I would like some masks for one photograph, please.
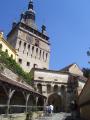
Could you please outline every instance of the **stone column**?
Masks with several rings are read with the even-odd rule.
[[[25,98],[26,100],[26,113],[28,112],[28,108],[27,110],[28,106],[28,102],[30,95],[31,94],[27,94]]]
[[[47,96],[47,86],[44,82],[42,85],[42,94],[45,96]]]
[[[10,102],[11,99],[15,91],[16,90],[9,89],[8,94],[7,107],[7,116],[9,114]]]

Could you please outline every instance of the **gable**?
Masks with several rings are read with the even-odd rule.
[[[69,72],[80,76],[83,76],[83,72],[82,71],[77,64],[73,64],[69,69]]]

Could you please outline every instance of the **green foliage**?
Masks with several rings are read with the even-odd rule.
[[[82,70],[84,74],[85,77],[89,78],[90,76],[90,69],[88,68],[83,68],[83,70]]]
[[[21,68],[19,64],[17,64],[15,60],[14,60],[10,57],[9,57],[7,52],[4,52],[0,50],[0,63],[2,63],[13,72],[15,73],[24,80],[26,81],[24,82],[28,82],[26,83],[31,84],[32,75],[31,74],[26,72]]]

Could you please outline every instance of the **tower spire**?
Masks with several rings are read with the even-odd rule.
[[[21,21],[25,23],[27,25],[35,29],[37,29],[37,27],[35,21],[35,13],[33,4],[33,0],[29,0],[28,9],[28,10],[24,12],[21,16]]]
[[[28,10],[31,9],[33,10],[33,0],[31,0],[29,1]]]

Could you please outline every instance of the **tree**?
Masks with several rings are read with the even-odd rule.
[[[82,70],[85,77],[89,78],[90,76],[90,69],[88,68],[83,68]]]

